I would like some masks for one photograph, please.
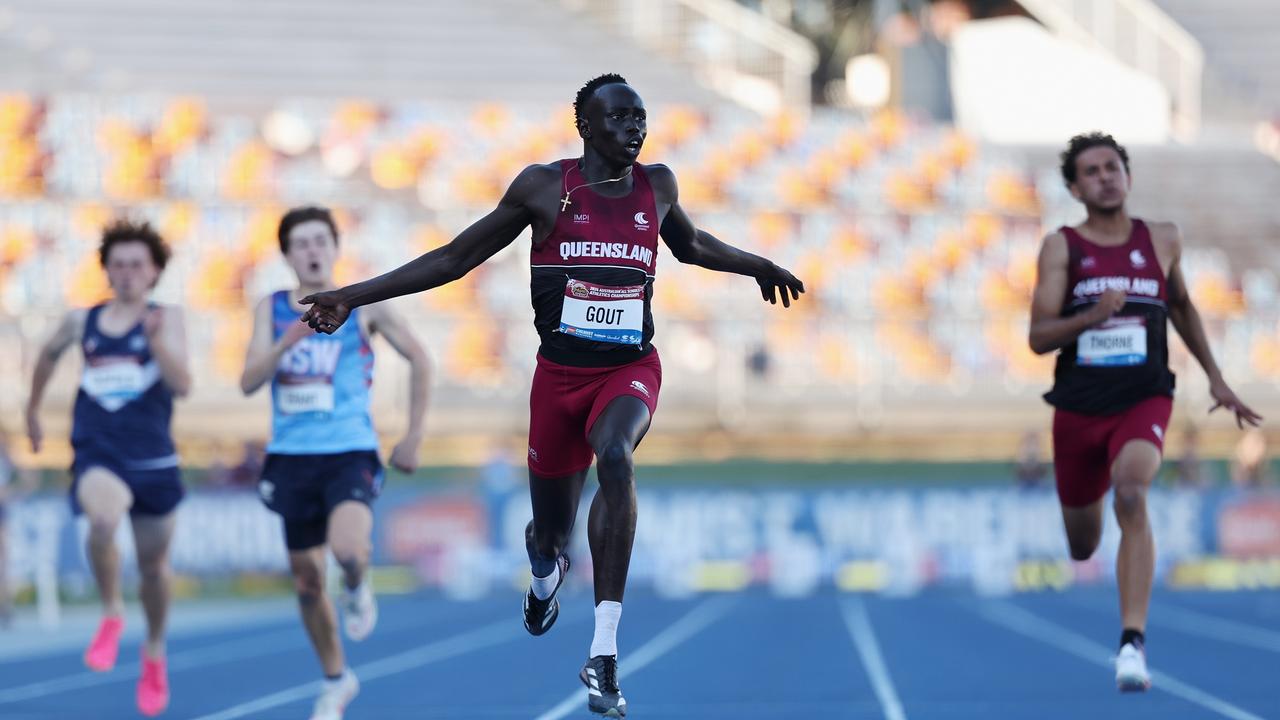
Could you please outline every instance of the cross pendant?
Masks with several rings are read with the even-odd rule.
[[[568,192],[561,201],[560,201],[562,205],[561,212],[564,212],[571,203]]]

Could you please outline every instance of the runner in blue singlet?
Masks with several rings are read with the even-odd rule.
[[[332,288],[339,236],[330,212],[324,208],[306,207],[292,210],[282,218],[278,234],[282,253],[298,279],[298,289],[277,291],[258,303],[241,388],[248,395],[270,381],[273,411],[272,435],[258,491],[265,504],[283,518],[285,539],[303,620],[327,678],[312,716],[313,720],[337,720],[358,690],[358,681],[347,667],[336,628],[334,608],[324,593],[327,545],[343,570],[344,628],[349,640],[362,641],[374,628],[378,611],[366,573],[371,548],[372,502],[379,493],[383,479],[376,435],[369,412],[369,392],[373,371],[372,335],[380,332],[411,365],[411,388],[407,434],[390,454],[390,465],[406,473],[416,469],[427,397],[427,356],[405,322],[386,305],[362,307],[357,321],[330,335],[317,334],[299,321],[303,311],[296,299],[311,293]]]

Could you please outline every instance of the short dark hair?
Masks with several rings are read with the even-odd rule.
[[[1083,152],[1094,147],[1103,146],[1112,148],[1119,154],[1127,175],[1129,171],[1129,159],[1126,149],[1115,140],[1111,135],[1095,131],[1087,134],[1076,135],[1069,140],[1067,148],[1060,154],[1061,164],[1061,172],[1066,184],[1070,185],[1076,181],[1077,176],[1076,159]]]
[[[105,269],[107,265],[111,248],[121,243],[130,242],[141,242],[147,247],[154,263],[160,271],[164,269],[171,255],[169,247],[155,229],[147,222],[136,223],[126,219],[118,219],[104,228],[99,248],[100,263]]]
[[[606,73],[593,78],[583,85],[578,91],[573,104],[575,120],[575,125],[583,120],[586,105],[596,90],[603,86],[613,84],[629,84],[625,78],[615,73]]]
[[[281,252],[288,253],[289,235],[293,228],[300,224],[311,221],[321,221],[328,225],[336,243],[339,236],[331,211],[327,208],[316,206],[304,206],[291,209],[281,219],[278,230],[278,239]]]

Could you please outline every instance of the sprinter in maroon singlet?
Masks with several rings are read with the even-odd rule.
[[[636,524],[633,452],[649,427],[661,386],[661,365],[653,344],[652,300],[659,234],[678,261],[755,278],[766,301],[788,306],[804,289],[792,274],[765,259],[737,249],[696,228],[679,205],[676,178],[668,167],[635,162],[646,136],[646,112],[639,95],[618,75],[604,75],[591,80],[579,91],[574,104],[577,128],[583,140],[583,156],[525,168],[510,186],[497,208],[461,233],[454,241],[378,278],[300,300],[313,306],[301,319],[315,329],[332,334],[355,307],[430,289],[458,279],[514,240],[532,225],[531,292],[541,345],[533,381],[528,458],[533,519],[525,531],[533,578],[525,598],[524,625],[532,635],[546,633],[558,615],[556,592],[569,566],[564,551],[572,530],[587,470],[595,456],[600,487],[591,505],[588,528],[595,586],[595,636],[580,678],[587,685],[590,710],[613,717],[625,715],[627,706],[618,687],[616,635]]]
[[[1088,217],[1079,227],[1064,227],[1046,237],[1038,260],[1038,277],[1031,310],[1030,346],[1038,355],[1058,350],[1054,387],[1044,398],[1054,407],[1053,436],[1056,481],[1072,558],[1088,560],[1099,545],[1103,523],[1103,499],[1114,485],[1114,511],[1122,533],[1116,567],[1123,627],[1115,676],[1120,691],[1142,691],[1151,686],[1145,660],[1145,629],[1154,568],[1154,543],[1146,512],[1146,492],[1160,466],[1163,443],[1172,407],[1174,377],[1167,364],[1167,325],[1170,321],[1208,375],[1215,409],[1222,407],[1235,413],[1238,424],[1255,424],[1262,419],[1241,401],[1221,377],[1180,269],[1181,238],[1172,223],[1142,221],[1127,214],[1125,203],[1131,183],[1126,150],[1109,136],[1096,133],[1072,138],[1062,157],[1062,174],[1073,196],[1085,205]]]

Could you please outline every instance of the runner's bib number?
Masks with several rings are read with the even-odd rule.
[[[153,365],[145,366],[139,363],[135,357],[125,356],[124,357],[100,358],[84,368],[81,385],[84,391],[100,405],[110,412],[114,412],[142,395],[158,378],[158,369]]]
[[[1147,335],[1145,321],[1140,317],[1115,317],[1100,326],[1089,330],[1080,335],[1077,345],[1077,362],[1078,366],[1103,367],[1137,366],[1145,364],[1147,357]]]
[[[324,382],[306,382],[295,384],[282,384],[278,386],[277,399],[277,406],[279,411],[284,414],[297,414],[311,412],[332,412],[334,408],[334,389],[331,383]]]
[[[634,345],[640,345],[643,339],[645,285],[616,287],[597,285],[583,281],[570,279],[566,285],[559,332],[592,341]]]

